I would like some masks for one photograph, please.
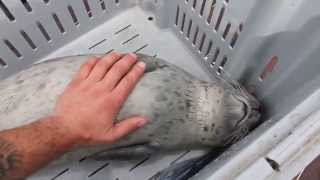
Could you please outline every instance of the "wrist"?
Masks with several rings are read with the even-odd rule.
[[[57,136],[59,136],[64,143],[64,144],[68,149],[72,149],[79,144],[82,140],[81,136],[77,133],[73,131],[72,131],[71,127],[67,126],[65,122],[67,121],[61,117],[55,116],[50,116],[45,119],[45,121],[48,123],[55,129]]]

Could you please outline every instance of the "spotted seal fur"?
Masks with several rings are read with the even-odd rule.
[[[132,156],[147,153],[152,151],[193,148],[219,147],[231,143],[245,135],[253,127],[259,122],[258,101],[243,89],[217,76],[214,77],[212,82],[205,82],[197,79],[190,74],[172,64],[160,59],[145,55],[138,54],[139,60],[146,62],[146,72],[122,108],[117,119],[123,119],[137,114],[148,118],[150,122],[145,126],[112,146],[105,146],[88,148],[67,154],[66,158],[75,157],[79,158],[85,154],[99,151],[96,157],[109,157],[128,154]],[[0,82],[0,130],[12,128],[30,123],[46,115],[52,111],[58,95],[61,94],[81,64],[87,60],[89,56],[73,56],[51,60],[34,65]],[[106,148],[110,151],[100,151]]]

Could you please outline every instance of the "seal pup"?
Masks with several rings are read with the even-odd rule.
[[[146,63],[146,69],[145,74],[129,97],[118,115],[118,119],[123,119],[137,114],[149,118],[149,124],[111,146],[101,146],[86,148],[68,153],[63,157],[69,159],[80,158],[87,154],[94,153],[96,158],[106,157],[110,158],[131,157],[163,150],[214,148],[230,144],[247,134],[249,130],[256,126],[259,122],[259,102],[236,83],[231,83],[216,75],[211,82],[205,82],[197,79],[190,74],[176,66],[158,58],[139,54],[138,59]],[[51,60],[34,65],[0,82],[0,130],[9,129],[30,123],[52,112],[57,98],[63,91],[81,65],[87,60],[90,56],[73,56]]]

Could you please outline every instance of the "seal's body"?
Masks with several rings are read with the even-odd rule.
[[[135,115],[146,116],[149,120],[148,124],[111,147],[98,147],[108,149],[117,147],[117,154],[129,153],[133,155],[140,152],[144,153],[149,150],[166,150],[190,148],[218,147],[232,142],[238,137],[245,135],[258,121],[259,113],[255,110],[258,106],[257,101],[245,91],[234,87],[222,79],[217,77],[211,82],[204,82],[196,79],[191,75],[176,66],[159,59],[144,55],[138,55],[139,59],[147,64],[145,75],[138,84],[119,113],[118,120]],[[0,82],[0,130],[17,127],[29,123],[49,114],[53,109],[57,96],[61,94],[80,66],[89,57],[85,56],[74,56],[53,60],[38,64]],[[89,148],[80,152],[83,153],[88,152]],[[129,152],[119,147],[126,147]],[[98,151],[95,146],[94,151]]]

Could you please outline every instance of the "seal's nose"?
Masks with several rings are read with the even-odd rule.
[[[239,122],[239,125],[246,125],[249,129],[250,130],[254,128],[260,124],[260,121],[261,113],[259,109],[259,105],[254,101],[250,101],[249,99],[249,102],[244,103],[246,108],[247,115],[246,116],[243,120],[244,121]],[[254,102],[254,104],[251,104],[251,102]]]
[[[245,123],[246,118],[247,120],[248,112],[249,108],[246,103],[242,102],[241,103],[241,115],[239,119],[236,123],[235,125],[236,127],[244,123]]]
[[[252,95],[248,94],[249,95],[245,97],[243,96],[237,96],[238,101],[240,101],[242,105],[241,106],[242,117],[235,123],[235,127],[244,126],[249,127],[247,128],[252,129],[258,125],[260,121],[260,118],[261,114],[259,110],[260,106],[260,104]]]

